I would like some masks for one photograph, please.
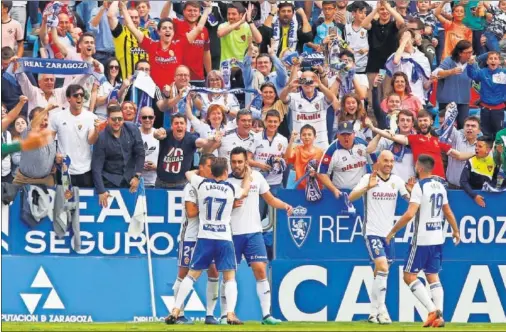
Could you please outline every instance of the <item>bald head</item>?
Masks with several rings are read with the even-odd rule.
[[[392,152],[388,150],[383,150],[380,154],[378,158],[378,170],[383,176],[387,176],[391,174],[393,168],[394,162],[394,156]]]
[[[153,108],[147,106],[145,107],[144,107],[140,110],[141,126],[143,130],[149,131],[153,126],[155,117]]]

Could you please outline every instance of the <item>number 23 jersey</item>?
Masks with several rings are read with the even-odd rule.
[[[410,202],[419,204],[419,210],[415,218],[415,228],[412,241],[412,245],[424,246],[435,245],[439,245],[444,243],[445,239],[443,231],[443,225],[444,219],[443,206],[448,204],[447,192],[443,184],[435,179],[427,178],[416,183],[412,190]]]
[[[203,238],[207,239],[231,241],[232,239],[230,224],[231,222],[231,214],[235,199],[240,199],[242,189],[239,187],[226,181],[217,181],[213,179],[207,179],[194,174],[190,180],[191,185],[197,190],[199,214],[199,229],[198,238]]]

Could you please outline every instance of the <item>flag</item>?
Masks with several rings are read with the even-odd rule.
[[[134,213],[131,218],[128,230],[128,234],[136,238],[144,231],[144,224],[146,219],[147,213],[147,203],[145,193],[144,180],[141,176],[137,192],[137,198]]]

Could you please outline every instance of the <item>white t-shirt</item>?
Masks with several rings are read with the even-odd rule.
[[[141,135],[145,152],[145,163],[149,161],[153,162],[155,165],[158,163],[159,147],[159,140],[155,139],[153,135],[154,129],[152,128],[149,134],[144,134],[141,129]],[[143,170],[142,172],[142,176],[144,179],[146,185],[154,185],[156,181],[157,175],[156,169],[151,171]]]
[[[179,236],[180,241],[197,241],[197,237],[199,230],[199,217],[188,218],[186,214],[185,206],[184,202],[188,202],[195,203],[198,207],[198,202],[197,193],[196,189],[189,183],[187,183],[184,188],[183,193],[184,200],[183,205],[183,216],[184,220],[181,225]]]
[[[269,191],[270,187],[264,177],[257,171],[253,171],[252,176],[253,180],[247,197],[243,199],[243,206],[236,208],[232,211],[232,233],[233,235],[261,233],[263,229],[261,222],[259,208],[259,196]],[[237,186],[241,186],[242,180],[231,176],[228,181]]]
[[[442,183],[431,178],[421,180],[414,185],[411,195],[410,203],[416,203],[420,205],[415,220],[415,232],[411,244],[419,246],[438,245],[444,243],[443,225],[444,219],[443,206],[448,204],[447,192]]]
[[[49,128],[57,133],[58,145],[58,153],[69,156],[71,160],[69,168],[69,175],[76,175],[83,174],[91,170],[92,150],[92,146],[88,142],[88,136],[90,131],[94,130],[94,122],[97,116],[91,112],[82,110],[79,115],[75,116],[68,109],[64,109],[59,111],[52,111],[49,120]]]
[[[251,132],[249,133],[247,138],[244,139],[238,136],[237,130],[233,130],[226,133],[222,139],[220,147],[218,149],[218,156],[226,158],[228,162],[229,172],[231,172],[230,159],[230,153],[235,147],[240,146],[250,152],[254,154],[256,150],[258,143],[253,133]]]
[[[240,110],[240,106],[238,100],[234,94],[221,94],[216,98],[212,97],[209,101],[209,94],[201,93],[200,97],[203,103],[201,114],[201,119],[206,119],[208,107],[213,103],[220,104],[227,107],[230,111],[234,111],[236,112]],[[227,115],[227,120],[232,121],[233,117]]]
[[[378,176],[378,185],[366,192],[364,199],[365,211],[364,224],[365,235],[373,235],[382,237],[386,237],[394,225],[394,220],[398,193],[400,192],[401,197],[409,194],[405,186],[405,182],[397,175],[391,174],[387,180],[385,181]],[[365,174],[360,180],[354,190],[361,190],[367,187],[370,179],[370,174]]]
[[[97,96],[98,97],[105,97],[110,95],[110,94],[114,89],[114,87],[107,81],[103,83],[102,83],[98,89]],[[97,106],[95,110],[95,114],[100,116],[107,117],[107,102],[100,106]]]
[[[218,182],[212,179],[207,179],[197,175],[193,175],[190,180],[191,185],[197,189],[197,193],[199,210],[199,227],[198,238],[218,240],[232,241],[231,226],[230,228],[232,210],[235,199],[240,199],[242,189],[234,185],[227,181],[222,181]]]
[[[368,59],[368,54],[359,55],[358,51],[362,49],[369,49],[368,38],[368,31],[364,28],[361,27],[357,30],[354,29],[352,23],[348,23],[345,28],[346,34],[345,39],[349,46],[353,50],[355,57],[355,61],[356,71],[361,73],[365,72]]]
[[[353,189],[358,183],[363,175],[367,173],[368,156],[366,152],[366,143],[356,138],[353,146],[351,150],[349,150],[342,148],[337,140],[332,143],[323,156],[319,168],[319,173],[328,174],[331,178],[334,185],[339,189]]]
[[[254,160],[261,162],[265,164],[270,157],[274,155],[274,158],[283,158],[287,148],[288,144],[287,138],[282,135],[278,133],[274,136],[272,142],[268,140],[264,130],[264,132],[256,134],[256,138],[258,142],[254,155]],[[264,177],[269,185],[278,185],[282,182],[283,176],[282,172],[271,172]]]
[[[322,149],[326,149],[329,144],[328,140],[327,121],[327,109],[332,106],[326,101],[323,92],[316,91],[313,99],[309,100],[302,92],[292,93],[289,94],[289,108],[292,114],[292,119],[293,131],[300,132],[300,129],[306,124],[312,125],[316,131],[316,138],[314,144]],[[299,139],[296,143],[300,143]]]
[[[393,168],[392,173],[397,175],[403,180],[407,182],[409,178],[415,176],[415,173],[413,155],[410,149],[406,149],[405,153],[400,161],[394,161],[394,165]],[[376,153],[378,153],[384,150],[390,150],[393,143],[393,141],[382,137],[379,141],[377,146]]]
[[[1,161],[1,176],[6,176],[10,174],[11,170],[11,155],[6,155]],[[9,131],[5,131],[2,135],[2,143],[6,143],[8,144],[12,143],[12,137],[10,132]],[[4,138],[5,135],[5,140]]]

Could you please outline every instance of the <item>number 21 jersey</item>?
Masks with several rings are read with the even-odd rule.
[[[443,205],[448,204],[447,191],[442,183],[434,179],[427,178],[416,183],[412,190],[410,202],[419,204],[419,210],[415,218],[415,228],[412,241],[412,245],[424,246],[444,244],[445,239],[443,229],[444,216],[443,209]]]

